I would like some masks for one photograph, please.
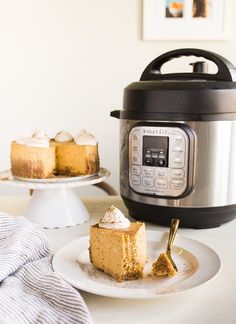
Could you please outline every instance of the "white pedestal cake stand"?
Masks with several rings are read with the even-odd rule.
[[[33,189],[33,194],[29,204],[24,215],[30,220],[41,225],[46,228],[62,228],[76,225],[84,223],[90,218],[87,210],[79,198],[74,189],[74,188],[91,185],[102,182],[110,175],[109,171],[101,167],[98,174],[90,176],[69,178],[56,178],[47,180],[45,179],[34,179],[30,180],[16,179],[12,177],[9,171],[3,172],[0,175],[0,185],[29,189]]]

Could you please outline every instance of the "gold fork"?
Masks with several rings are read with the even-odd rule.
[[[172,265],[177,272],[178,272],[177,266],[176,265],[171,256],[171,249],[177,232],[179,224],[179,219],[172,219],[171,222],[169,233],[168,241],[167,245],[166,254]]]

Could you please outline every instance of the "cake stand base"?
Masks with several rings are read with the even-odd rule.
[[[34,190],[32,197],[25,213],[25,216],[31,221],[37,223],[41,225],[45,228],[62,228],[70,226],[74,226],[85,222],[89,220],[89,215],[87,210],[79,198],[74,189],[70,188],[55,188],[51,189],[38,189]]]
[[[33,189],[33,193],[27,209],[25,215],[28,219],[43,226],[45,228],[53,229],[54,228],[63,228],[78,225],[88,221],[89,217],[88,211],[80,200],[78,195],[74,189],[78,187],[82,187],[100,183],[108,178],[111,172],[104,168],[100,168],[98,173],[93,175],[77,177],[65,177],[63,178],[57,177],[50,179],[17,179],[12,176],[10,170],[0,172],[0,185],[29,189]]]

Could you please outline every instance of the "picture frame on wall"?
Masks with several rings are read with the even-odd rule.
[[[224,40],[228,38],[226,27],[226,0],[148,0],[143,0],[143,40]]]

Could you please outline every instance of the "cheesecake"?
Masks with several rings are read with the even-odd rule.
[[[113,206],[111,206],[100,221],[100,222],[90,227],[90,246],[89,248],[90,260],[94,267],[112,276],[118,281],[137,279],[143,277],[143,272],[147,257],[146,252],[147,246],[146,237],[145,224],[141,222],[131,222],[124,216],[120,210]]]
[[[48,136],[41,131],[37,129],[32,135],[28,136],[21,137],[11,143],[11,152],[10,156],[11,162],[11,171],[13,176],[20,178],[41,178],[45,179],[54,177],[55,170],[56,166],[55,155],[55,147],[51,145]]]
[[[153,264],[152,267],[152,271],[151,273],[152,277],[173,276],[178,272],[174,269],[174,268],[166,253],[161,253],[159,257],[157,259]]]
[[[54,139],[53,143],[56,148],[56,166],[57,174],[67,176],[78,176],[89,175],[93,174],[98,173],[99,169],[98,143],[93,135],[83,130],[74,138],[68,133],[63,131],[57,134]]]
[[[99,170],[99,165],[98,144],[94,136],[86,131],[82,131],[75,138],[69,133],[65,131],[58,132],[52,140],[43,132],[40,130],[36,130],[33,134],[20,137],[11,143],[11,151],[10,155],[11,165],[11,171],[13,176],[18,178],[33,179],[46,179],[53,178],[56,176],[61,176],[70,177],[96,174]]]

